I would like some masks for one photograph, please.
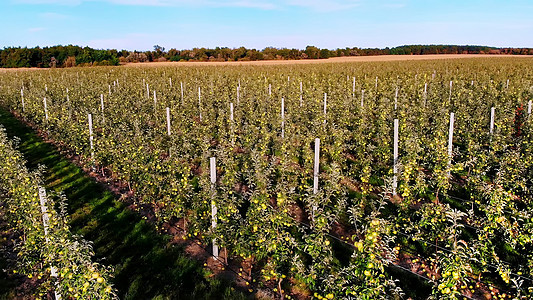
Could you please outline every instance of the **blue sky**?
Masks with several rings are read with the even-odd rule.
[[[533,0],[470,1],[466,0],[385,0],[381,1],[361,0],[335,0],[329,1],[305,0],[90,0],[0,0],[1,16],[0,47],[16,46],[29,47],[73,44],[103,49],[151,50],[156,43],[166,48],[189,49],[195,47],[209,47],[224,46],[232,48],[242,46],[259,49],[271,46],[303,49],[308,45],[331,49],[349,47],[391,47],[408,44],[460,44],[519,47],[533,47]]]

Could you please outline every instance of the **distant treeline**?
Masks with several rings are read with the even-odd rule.
[[[383,49],[375,48],[360,49],[356,47],[332,50],[319,48],[314,46],[308,46],[303,50],[298,49],[278,48],[268,47],[261,50],[243,48],[236,48],[218,47],[214,49],[200,48],[194,48],[190,50],[178,50],[173,48],[167,51],[163,47],[155,45],[153,51],[99,50],[88,47],[69,46],[38,47],[34,48],[11,47],[0,50],[0,67],[6,68],[29,67],[53,68],[58,67],[91,66],[117,65],[130,62],[177,61],[239,61],[272,60],[324,59],[332,57],[355,56],[388,55],[413,55],[436,54],[492,54],[533,55],[533,48],[500,48],[481,46],[433,45],[409,45]]]

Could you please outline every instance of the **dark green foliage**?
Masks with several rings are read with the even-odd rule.
[[[51,63],[53,60],[57,61],[56,67],[63,67],[68,57],[75,57],[77,65],[119,65],[119,58],[123,53],[116,50],[98,50],[87,47],[82,48],[78,46],[69,45],[67,46],[62,46],[27,48],[16,47],[0,49],[0,67],[14,68],[21,67],[40,67],[45,68],[52,67]]]

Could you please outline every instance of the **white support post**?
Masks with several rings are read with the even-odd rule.
[[[510,88],[509,87],[509,79],[507,79],[506,85],[506,89]]]
[[[230,104],[230,125],[231,143],[233,147],[235,144],[234,126],[234,105],[232,101]]]
[[[180,82],[181,92],[181,105],[185,104],[184,103],[184,95],[183,82]]]
[[[48,119],[48,113],[47,104],[46,97],[44,97],[43,102],[44,106],[45,118],[46,122]]]
[[[426,106],[426,102],[428,97],[428,86],[427,81],[424,85],[424,106]]]
[[[454,81],[450,81],[449,86],[449,103],[451,103],[452,92],[453,82]]]
[[[394,108],[396,111],[397,107],[398,93],[399,92],[398,87],[397,85],[395,92],[395,99]]]
[[[213,194],[215,193],[216,177],[216,158],[211,156],[210,161],[210,175],[211,187]],[[214,199],[211,200],[212,222],[212,229],[215,230],[217,226],[217,208]],[[213,242],[212,252],[214,257],[218,259],[219,253],[218,245],[216,243],[216,238],[214,238],[212,242]]]
[[[528,111],[528,116],[531,115],[532,109],[532,100],[529,100],[528,103],[528,108],[527,113]]]
[[[158,110],[157,109],[157,97],[155,89],[153,92],[154,106],[154,111]]]
[[[93,127],[92,114],[88,114],[89,132],[89,136],[91,155],[91,159],[94,163],[94,144],[93,139],[94,141],[93,132]]]
[[[201,104],[201,89],[202,88],[198,87],[198,103],[199,117],[200,121],[202,121]]]
[[[284,138],[284,134],[285,130],[284,131],[285,119],[285,104],[283,96],[281,99],[281,137]]]
[[[303,90],[302,81],[300,81],[300,107],[304,106],[303,105]]]
[[[269,98],[271,95],[271,85],[270,83],[268,88]]]
[[[171,89],[172,87],[172,79],[173,78],[169,77],[169,85]]]
[[[239,105],[240,101],[240,85],[238,85],[237,88],[237,105]]]
[[[319,138],[315,138],[314,166],[313,175],[313,193],[315,196],[318,192],[319,176],[319,171],[320,147],[320,140]],[[315,212],[318,206],[314,205],[313,204],[312,211],[312,218],[314,219]]]
[[[324,101],[323,106],[324,120],[324,124],[326,123],[327,115],[327,93],[324,93]]]
[[[375,88],[377,91],[378,83],[378,76],[376,76],[375,83]]]
[[[42,215],[42,219],[44,230],[45,236],[45,240],[48,244],[49,240],[48,234],[49,222],[49,216],[47,208],[47,196],[46,191],[44,187],[38,187],[38,194],[39,196]],[[51,265],[50,267],[51,271],[51,276],[55,278],[56,284],[56,288],[57,290],[57,279],[58,275],[57,270],[55,266]],[[55,300],[60,300],[61,298],[61,294],[56,290],[54,292],[55,296]]]
[[[398,168],[398,149],[399,129],[399,123],[398,119],[394,119],[394,134],[393,163],[393,171],[394,175],[393,180],[393,195],[396,195],[396,192],[398,184],[397,178]]]
[[[230,120],[232,124],[234,120],[234,105],[231,101],[230,106]]]
[[[490,125],[489,132],[492,136],[494,129],[495,113],[495,108],[493,107],[491,107],[490,120]]]
[[[450,169],[452,161],[453,145],[453,141],[454,121],[454,114],[452,111],[450,114],[449,129],[448,148],[448,169],[449,169]],[[450,175],[450,171],[448,170],[448,177]]]
[[[363,108],[364,104],[364,102],[365,90],[362,90],[361,97],[361,108]]]
[[[168,107],[166,107],[166,111],[167,125],[167,133],[169,137],[171,134],[171,127],[170,112],[170,108]]]
[[[22,111],[25,112],[25,108],[24,95],[24,91],[22,87],[21,89],[21,97]]]
[[[146,90],[148,100],[150,96],[149,89],[149,85],[150,84],[146,83]]]
[[[101,106],[102,120],[104,117],[104,98],[102,93],[100,98],[101,102]]]
[[[47,200],[47,195],[46,191],[44,187],[39,187],[38,190],[42,215],[42,219],[44,230],[45,235],[45,239],[48,243],[49,239],[48,236],[49,220],[49,216],[47,210],[46,204]]]
[[[355,81],[355,77],[353,77],[352,88],[352,98],[355,99],[355,86],[356,82]]]
[[[69,120],[73,119],[72,118],[72,112],[69,96],[69,90],[70,89],[66,88],[67,107],[68,111]]]
[[[108,93],[110,97],[111,95],[111,85],[108,85]]]

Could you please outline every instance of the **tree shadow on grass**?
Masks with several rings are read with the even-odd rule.
[[[29,169],[34,169],[39,165],[43,165],[47,168],[43,175],[46,187],[58,191],[63,191],[68,200],[68,210],[71,221],[71,229],[73,233],[82,235],[86,240],[92,241],[96,260],[105,265],[113,266],[115,270],[114,284],[121,299],[247,299],[244,295],[233,290],[228,283],[213,278],[207,279],[206,272],[199,263],[185,256],[182,248],[169,244],[169,237],[157,233],[152,225],[143,220],[140,216],[131,211],[109,191],[82,172],[77,166],[61,156],[54,146],[46,143],[28,127],[0,107],[0,122],[6,129],[7,133],[11,138],[16,136],[22,139],[18,149],[24,154]]]

